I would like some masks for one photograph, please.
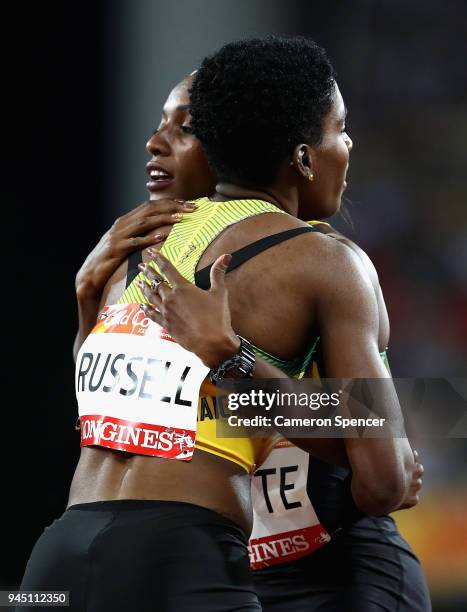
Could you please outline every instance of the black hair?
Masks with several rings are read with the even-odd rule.
[[[267,186],[273,181],[280,163],[293,152],[295,146],[303,142],[316,146],[320,142],[323,120],[331,108],[335,84],[335,73],[325,51],[311,39],[299,36],[283,37],[269,35],[263,38],[257,38],[229,43],[203,61],[195,76],[190,93],[191,101],[191,123],[193,132],[203,145],[211,167],[220,180],[260,186]]]

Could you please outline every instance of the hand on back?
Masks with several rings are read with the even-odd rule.
[[[131,253],[164,242],[173,224],[180,221],[184,213],[196,210],[196,205],[181,200],[163,199],[155,201],[147,201],[131,211],[116,219],[112,226],[102,237],[99,242],[87,257],[77,274],[75,283],[78,299],[88,298],[99,300],[106,284],[112,275]]]

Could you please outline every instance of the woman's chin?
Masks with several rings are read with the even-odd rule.
[[[169,199],[173,199],[176,197],[172,191],[170,190],[159,190],[161,191],[149,192],[150,195],[149,198],[150,201],[157,201],[165,198]]]
[[[321,218],[328,218],[338,213],[341,207],[342,203],[342,193],[335,198],[329,202],[323,211]]]
[[[328,193],[323,197],[320,198],[316,197],[313,199],[309,198],[302,207],[299,205],[298,217],[303,220],[316,220],[328,218],[333,216],[341,209],[342,199],[344,192],[344,188],[342,185],[339,190],[333,193]]]

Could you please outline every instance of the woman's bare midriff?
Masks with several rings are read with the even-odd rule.
[[[83,447],[72,482],[67,507],[75,504],[101,501],[125,499],[165,500],[191,503],[213,510],[229,518],[241,526],[248,535],[251,531],[252,515],[250,500],[250,477],[241,467],[234,463],[196,449],[192,461],[170,460],[121,452],[99,447]]]

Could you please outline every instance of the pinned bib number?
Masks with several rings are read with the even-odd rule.
[[[94,445],[150,456],[187,460],[192,458],[195,444],[197,421],[197,411],[200,387],[209,370],[197,356],[181,347],[162,327],[148,318],[137,304],[115,304],[106,307],[101,311],[98,322],[82,346],[77,357],[75,383],[79,409],[81,437],[81,446]]]
[[[276,444],[264,463],[253,475],[251,488],[254,517],[253,528],[249,543],[250,566],[254,570],[298,559],[311,553],[330,541],[330,536],[319,521],[307,493],[307,486],[309,455],[282,437]]]

